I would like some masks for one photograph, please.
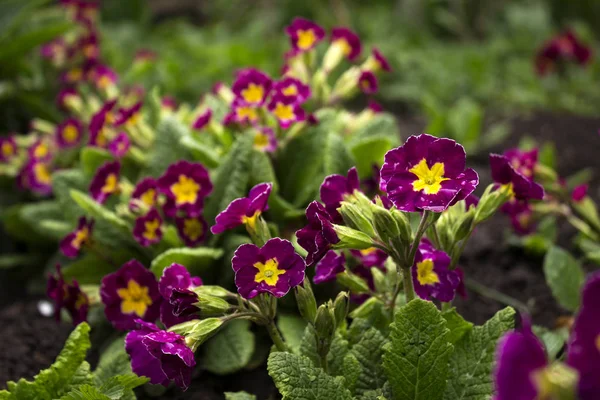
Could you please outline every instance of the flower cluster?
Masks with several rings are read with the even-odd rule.
[[[592,56],[591,48],[582,43],[572,30],[568,30],[547,41],[539,51],[535,59],[535,68],[537,73],[542,76],[554,71],[554,70],[564,68],[566,63],[574,63],[583,66],[587,65]]]

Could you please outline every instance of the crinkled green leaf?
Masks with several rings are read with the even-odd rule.
[[[357,399],[359,400],[386,400],[386,398],[383,394],[383,393],[380,388],[379,390],[374,390],[366,392]]]
[[[318,366],[320,365],[320,359],[319,355],[317,351],[317,345],[315,337],[315,331],[313,325],[307,325],[305,329],[304,333],[300,347],[300,355],[307,358],[313,362],[313,365]]]
[[[209,225],[213,224],[217,214],[224,210],[234,198],[246,197],[249,187],[251,165],[252,135],[240,135],[221,164],[217,169],[212,179],[213,185],[213,191],[207,200],[205,208],[204,215]]]
[[[345,379],[346,386],[351,393],[355,395],[356,386],[360,376],[362,372],[362,368],[360,363],[354,354],[348,352],[343,359],[343,373],[342,375]]]
[[[291,350],[295,353],[299,353],[302,340],[307,324],[305,320],[299,316],[290,314],[281,313],[278,318],[277,324],[285,341]]]
[[[514,328],[514,321],[515,311],[508,307],[499,312],[483,326],[476,326],[456,344],[454,353],[450,359],[450,372],[446,389],[443,400],[470,399],[468,400],[487,400],[491,398],[493,393],[492,374],[495,350],[497,342],[502,335],[509,330]]]
[[[145,174],[150,176],[157,177],[164,173],[169,166],[174,163],[181,160],[192,160],[192,154],[188,149],[181,144],[182,139],[190,134],[189,129],[174,117],[167,117],[160,122],[155,133],[155,141],[149,154]]]
[[[391,142],[392,146],[396,146],[399,142],[400,138],[400,134],[398,129],[398,125],[394,116],[388,113],[380,113],[377,114],[363,126],[359,128],[353,133],[349,143],[351,148],[366,139],[374,137],[387,137]]]
[[[382,359],[384,352],[384,346],[386,342],[386,338],[375,328],[371,328],[365,332],[360,341],[351,348],[351,352],[359,362],[361,367],[361,371],[356,384],[356,393],[361,394],[367,391],[382,388],[386,381],[386,377],[383,368]]]
[[[463,336],[472,330],[473,324],[465,320],[456,310],[456,307],[442,313],[442,316],[446,319],[447,325],[446,325],[450,332],[448,337],[448,341],[453,344],[457,343]]]
[[[250,165],[251,169],[249,186],[253,186],[260,183],[269,182],[273,184],[273,191],[277,193],[278,187],[277,179],[276,177],[271,160],[267,154],[253,148],[251,156],[251,163]]]
[[[256,396],[248,393],[246,392],[225,392],[225,399],[228,400],[256,400]]]
[[[69,169],[65,170],[60,170],[53,173],[52,178],[53,191],[55,196],[61,207],[64,217],[74,223],[75,223],[78,218],[83,215],[83,211],[70,195],[71,190],[75,189],[84,192],[88,189],[89,181],[80,169]]]
[[[448,373],[448,362],[454,348],[448,341],[449,331],[446,327],[446,321],[433,303],[419,299],[415,299],[399,309],[396,314],[394,322],[391,327],[390,342],[386,347],[384,357],[384,369],[394,394],[395,400],[438,400],[442,398],[446,385],[446,380]]]
[[[59,202],[48,200],[46,201],[40,201],[23,205],[20,210],[21,218],[30,226],[48,239],[57,241],[70,231],[70,225],[64,221],[63,212]]]
[[[150,268],[154,274],[158,277],[162,276],[163,270],[173,263],[178,263],[185,266],[189,270],[192,275],[200,276],[210,268],[223,254],[223,250],[219,249],[203,247],[193,248],[184,247],[180,248],[170,249],[159,255],[152,261]]]
[[[203,143],[198,140],[190,135],[181,137],[180,142],[181,146],[187,149],[191,153],[193,161],[197,161],[209,168],[216,168],[219,164],[219,159],[217,151],[206,144]]]
[[[86,385],[82,385],[74,389],[65,395],[60,398],[60,400],[112,400],[110,397],[102,393],[99,388],[88,384]]]
[[[344,367],[345,369],[344,361],[346,356],[350,350],[349,343],[340,333],[336,333],[332,341],[330,349],[328,355],[327,355],[328,373],[333,376],[345,376]]]
[[[226,324],[223,329],[203,346],[204,354],[201,359],[204,367],[209,371],[216,374],[223,375],[229,374],[237,371],[245,367],[250,360],[255,348],[255,339],[254,335],[250,330],[250,322],[245,320],[234,320]]]
[[[129,357],[125,351],[124,336],[116,339],[108,345],[108,347],[102,350],[98,364],[93,374],[96,385],[100,386],[106,383],[114,376],[130,374],[132,372]]]
[[[113,376],[103,383],[99,388],[102,393],[111,399],[116,400],[123,399],[124,397],[131,398],[133,394],[132,390],[137,387],[143,385],[150,380],[146,377],[140,377],[133,373],[128,373],[126,374]]]
[[[345,379],[342,377],[333,377],[327,374],[320,368],[315,367],[308,358],[290,353],[284,352],[273,352],[270,356],[268,362],[268,371],[284,400],[351,400],[352,396],[350,392],[345,386]]]
[[[570,311],[574,311],[578,308],[580,301],[580,291],[584,281],[584,272],[579,262],[570,254],[566,251],[558,247],[552,247],[545,256],[543,267],[547,282],[551,289],[554,296],[561,306]]]
[[[106,254],[102,253],[87,253],[63,267],[63,273],[66,278],[71,279],[76,279],[79,284],[94,284],[98,285],[104,276],[115,271],[126,262],[137,257],[136,253],[123,249],[119,249]]]

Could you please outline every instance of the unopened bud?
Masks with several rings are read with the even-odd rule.
[[[370,316],[375,308],[380,307],[383,305],[381,301],[375,297],[371,297],[368,299],[350,313],[350,317],[354,319],[359,318],[365,318]]]
[[[358,276],[350,272],[346,271],[337,275],[337,281],[343,286],[348,288],[353,293],[366,293],[370,291],[370,288],[364,280]]]
[[[219,318],[210,318],[202,320],[194,320],[188,322],[195,322],[195,324],[189,332],[185,335],[186,339],[185,340],[187,345],[194,351],[203,343],[207,340],[214,335],[221,326],[223,324],[223,320]]]
[[[490,217],[504,204],[511,198],[512,193],[512,189],[509,185],[505,185],[496,190],[492,190],[494,185],[490,185],[482,196],[476,208],[474,219],[474,224],[479,224]]]
[[[231,293],[225,289],[219,286],[211,285],[202,285],[192,289],[192,290],[200,296],[203,295],[208,295],[217,297],[224,298],[228,297]]]
[[[335,332],[336,326],[336,321],[334,313],[331,308],[330,304],[323,304],[318,308],[315,320],[315,329],[319,338],[326,339],[331,338]]]
[[[475,217],[475,210],[472,208],[462,216],[457,225],[456,230],[454,235],[456,241],[462,240],[466,238],[472,230]]]
[[[366,234],[371,237],[375,237],[375,232],[373,226],[369,220],[365,217],[365,213],[356,205],[343,201],[340,208],[338,209],[346,225],[351,228],[355,229]]]
[[[333,245],[333,249],[354,249],[361,250],[370,248],[374,246],[374,242],[369,236],[362,232],[352,228],[346,226],[338,225],[333,224],[333,227],[339,240],[339,242]]]
[[[305,277],[303,284],[295,287],[295,294],[298,308],[301,315],[309,324],[314,324],[317,311],[317,307],[316,300],[312,291],[311,285],[309,280]]]
[[[337,327],[341,326],[346,320],[349,308],[349,295],[345,292],[340,292],[337,296],[334,302],[334,313],[336,325]]]
[[[197,302],[193,304],[200,309],[200,314],[203,316],[210,316],[221,315],[230,309],[231,306],[228,302],[221,298],[204,294],[198,296]]]
[[[402,243],[407,243],[412,241],[412,229],[408,218],[405,213],[395,209],[390,212],[391,213],[396,222],[399,229],[399,238]]]
[[[386,275],[380,269],[376,267],[372,267],[371,272],[374,280],[375,290],[379,293],[385,293],[389,291],[389,280]]]
[[[372,204],[371,209],[373,213],[373,223],[378,237],[387,245],[391,245],[400,237],[400,230],[396,221],[392,215],[391,212],[382,207]]]

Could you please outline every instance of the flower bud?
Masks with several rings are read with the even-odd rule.
[[[557,362],[546,367],[535,373],[534,380],[538,390],[538,393],[542,393],[550,398],[554,398],[564,400],[573,400],[577,399],[576,393],[579,376],[577,371],[563,363]]]
[[[335,316],[330,304],[323,304],[318,308],[315,320],[315,329],[317,334],[319,338],[323,340],[327,340],[331,338],[335,332],[336,326],[336,321]]]
[[[223,323],[223,320],[219,318],[207,318],[209,319],[188,321],[189,322],[196,322],[188,333],[184,335],[186,338],[185,340],[187,345],[193,350],[191,351],[196,351],[199,346],[215,334],[220,327]],[[173,331],[174,327],[169,330]]]
[[[271,234],[267,222],[259,215],[254,224],[245,224],[247,231],[251,238],[253,243],[261,248],[271,238]]]
[[[353,293],[366,293],[370,291],[370,290],[367,284],[363,279],[356,275],[347,271],[337,275],[337,279],[339,283],[343,286],[348,288]]]
[[[391,213],[396,222],[399,229],[399,238],[402,243],[407,243],[412,241],[412,229],[409,221],[405,213],[395,209],[390,212]]]
[[[454,240],[457,241],[465,239],[468,236],[472,229],[475,217],[475,211],[472,207],[469,211],[462,215],[455,229]]]
[[[191,289],[200,296],[203,295],[208,295],[216,297],[225,298],[232,294],[225,289],[219,286],[211,285],[202,285]]]
[[[358,84],[361,71],[358,67],[352,67],[344,72],[336,82],[334,85],[331,95],[333,99],[344,99],[352,96],[356,92],[358,88]]]
[[[316,300],[312,291],[311,285],[309,280],[305,276],[303,284],[295,287],[294,289],[298,308],[301,315],[309,324],[314,324],[317,311],[317,307]]]
[[[340,292],[337,296],[334,302],[334,314],[335,318],[336,326],[341,326],[346,320],[349,308],[349,298],[348,293],[344,292]]]
[[[389,284],[389,280],[385,273],[380,269],[376,267],[372,267],[371,272],[374,280],[375,290],[379,293],[387,293],[390,289]]]
[[[365,213],[356,205],[350,203],[346,201],[343,201],[340,208],[338,209],[346,225],[351,228],[355,229],[368,235],[371,237],[375,237],[375,232],[373,227],[370,221],[365,217]]]
[[[374,246],[373,240],[366,234],[352,228],[340,225],[333,224],[334,230],[340,241],[333,245],[333,249],[355,249],[360,250],[367,249]]]
[[[203,316],[208,316],[221,315],[230,309],[231,305],[226,301],[221,298],[205,294],[201,294],[203,295],[198,295],[197,302],[193,304],[200,309],[200,314]]]
[[[479,224],[490,217],[504,204],[511,198],[511,190],[509,187],[503,186],[496,190],[492,190],[494,185],[490,185],[483,194],[476,208],[474,219],[474,224]]]
[[[323,58],[322,69],[325,73],[329,73],[331,71],[341,62],[344,56],[344,48],[341,42],[338,41],[334,41],[327,50]]]
[[[392,215],[391,212],[382,207],[373,204],[371,207],[373,214],[373,223],[378,237],[387,245],[391,245],[400,237],[400,229],[397,222]]]

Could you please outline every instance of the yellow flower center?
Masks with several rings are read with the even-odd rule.
[[[280,102],[278,102],[274,111],[273,112],[276,117],[280,120],[284,120],[285,121],[294,119],[294,113],[293,106],[291,105],[286,105]]]
[[[96,46],[92,44],[89,44],[85,46],[83,51],[87,58],[92,58],[96,56],[97,54],[97,48]]]
[[[183,229],[184,234],[192,241],[196,241],[202,236],[203,232],[203,226],[199,220],[195,218],[191,218],[189,219],[185,219]]]
[[[238,107],[236,110],[236,115],[239,120],[243,120],[247,119],[250,121],[255,121],[258,119],[258,115],[255,109],[250,107]]]
[[[445,171],[443,163],[437,162],[430,168],[428,167],[426,159],[423,158],[419,163],[408,171],[416,175],[418,179],[413,182],[413,191],[422,191],[426,194],[437,194],[441,189],[441,182],[448,180],[450,179],[443,176]]]
[[[160,221],[157,219],[152,219],[154,220],[146,221],[145,220],[144,225],[145,231],[144,229],[143,237],[148,240],[156,240],[158,236],[158,232],[161,225]]]
[[[201,187],[197,182],[190,178],[185,175],[181,174],[178,181],[171,186],[171,190],[175,197],[175,201],[177,205],[181,205],[186,203],[191,204],[196,203],[198,197],[198,193]]]
[[[111,173],[106,178],[104,186],[101,188],[101,192],[104,193],[110,194],[115,192],[117,188],[118,184],[117,174]]]
[[[243,224],[245,224],[249,227],[254,230],[255,229],[257,220],[261,213],[261,211],[257,210],[253,215],[249,217],[244,215],[241,220]]]
[[[47,155],[49,151],[48,147],[45,143],[41,143],[37,145],[34,150],[34,157],[37,158],[43,158]]]
[[[596,338],[596,339],[595,343],[598,351],[600,352],[600,333]]]
[[[156,191],[153,189],[149,189],[141,195],[140,198],[141,201],[148,206],[151,207],[154,205]]]
[[[67,143],[74,143],[77,139],[79,135],[79,132],[76,126],[71,124],[67,124],[69,125],[66,125],[62,133],[62,135],[64,139]]]
[[[434,264],[432,259],[425,259],[417,264],[417,279],[421,285],[433,285],[440,282],[439,277],[435,271],[434,273]]]
[[[83,71],[79,68],[72,68],[67,74],[67,80],[71,82],[75,82],[80,80],[82,79]]]
[[[252,83],[250,83],[246,89],[242,90],[242,96],[246,102],[251,103],[258,103],[262,101],[264,93],[263,86]]]
[[[80,249],[83,243],[88,240],[89,234],[89,230],[87,226],[84,226],[84,227],[78,230],[77,231],[74,238],[71,243],[74,248],[79,249]]]
[[[82,308],[84,305],[88,304],[88,300],[86,296],[82,293],[80,292],[77,297],[77,299],[75,303],[75,308],[78,309]]]
[[[255,134],[254,141],[254,146],[259,149],[261,149],[265,147],[269,144],[269,137],[265,134],[259,132]]]
[[[276,258],[271,258],[264,263],[260,262],[254,263],[253,265],[258,271],[255,276],[255,282],[258,283],[265,282],[270,286],[275,286],[278,282],[279,276],[285,273],[286,271],[278,268],[278,262]]]
[[[2,145],[2,154],[6,157],[12,156],[14,153],[14,146],[9,142],[4,142]]]
[[[134,313],[140,317],[143,317],[147,309],[152,303],[152,301],[148,293],[149,291],[148,287],[141,286],[134,280],[129,280],[126,288],[117,289],[118,296],[123,300],[121,303],[121,312],[124,314],[130,314]]]
[[[49,171],[46,165],[44,164],[39,163],[34,166],[34,172],[36,179],[40,182],[44,184],[50,184],[51,182],[51,176]]]
[[[352,50],[352,48],[347,41],[348,40],[343,39],[339,39],[335,42],[340,46],[341,46],[343,54],[346,56],[349,56]]]
[[[360,250],[360,254],[364,256],[370,255],[371,254],[377,251],[377,248],[373,247],[371,247],[366,249]]]
[[[283,94],[287,96],[294,96],[298,94],[298,91],[296,85],[292,84],[283,89],[282,92]]]
[[[111,78],[107,75],[102,75],[97,81],[97,86],[102,89],[105,89],[111,85],[112,85],[113,82]]]
[[[297,42],[298,49],[306,50],[313,46],[317,39],[316,35],[312,29],[305,30],[298,30],[297,33],[298,37]]]
[[[97,136],[96,138],[96,142],[99,146],[104,147],[106,146],[107,142],[106,129],[104,128],[99,131]]]
[[[507,184],[501,185],[501,190],[505,190],[507,195],[509,196],[509,200],[511,200],[511,201],[515,199],[515,194],[513,184],[512,182],[511,182]]]
[[[130,127],[135,126],[140,119],[140,113],[136,113],[132,115],[131,115],[127,121],[126,124]]]

